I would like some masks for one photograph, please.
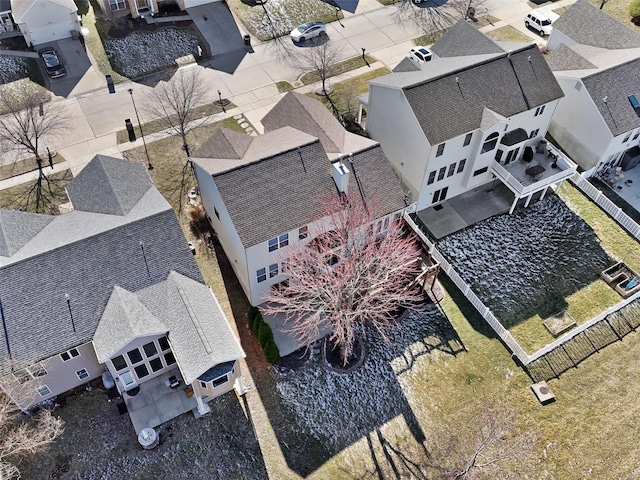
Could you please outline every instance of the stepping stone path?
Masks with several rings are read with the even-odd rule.
[[[256,137],[257,133],[248,121],[244,116],[243,114],[238,114],[233,117],[237,122],[240,126],[240,127],[244,129],[246,133]]]

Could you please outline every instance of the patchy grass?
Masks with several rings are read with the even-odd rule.
[[[328,69],[327,78],[339,75],[367,65],[367,61],[370,64],[375,63],[377,59],[365,54],[366,60],[361,56],[351,58],[333,65]],[[320,73],[316,71],[303,74],[300,80],[306,85],[321,81],[321,77]]]
[[[488,25],[495,25],[498,21],[499,23],[500,19],[496,17],[489,15],[484,15],[476,18],[477,21],[473,22],[472,25],[477,28],[481,28]]]
[[[260,5],[251,0],[227,0],[228,5],[232,11],[247,29],[257,38],[263,41],[289,34],[294,28],[309,21],[317,21],[328,23],[344,18],[342,12],[337,12],[334,6],[321,0],[270,0]]]
[[[35,180],[6,189],[0,191],[0,209],[18,209],[30,212],[36,212],[33,193],[30,194],[35,184]],[[46,207],[38,213],[46,213],[55,215],[60,213],[58,206],[69,201],[65,189],[74,177],[69,169],[50,175],[48,178],[51,185],[52,195],[46,194]],[[45,181],[42,185],[46,185]]]
[[[294,87],[287,81],[280,81],[275,83],[278,89],[279,93],[285,93],[294,89]]]
[[[368,86],[367,81],[380,76],[385,75],[392,72],[388,68],[384,67],[373,70],[362,75],[339,82],[332,85],[333,91],[329,96],[331,100],[339,112],[347,112],[356,113],[358,104],[356,97],[368,91]],[[326,97],[316,95],[313,93],[308,93],[310,97],[320,100],[330,108],[330,102]]]
[[[102,38],[106,38],[110,25],[109,21],[105,19],[104,15],[100,9],[96,0],[90,0],[88,11],[82,18],[83,22],[83,26],[89,30],[89,34],[85,38],[85,44],[95,63],[103,74],[110,74],[115,82],[121,82],[127,78],[114,71],[105,51]]]
[[[209,103],[195,108],[195,116],[198,118],[204,118],[214,115],[223,111],[221,107],[213,103]],[[161,119],[157,119],[143,124],[142,128],[146,136],[147,135],[159,132],[165,129],[167,123]],[[117,132],[117,143],[120,144],[129,142],[128,133],[126,129],[124,129]],[[134,128],[137,138],[141,137],[141,133],[139,125],[135,124]],[[236,107],[231,103],[225,106],[226,109],[231,109]]]
[[[530,43],[534,41],[529,37],[512,26],[508,25],[503,27],[487,32],[487,35],[494,40],[498,41],[511,42],[521,42]]]
[[[615,1],[608,1],[602,10],[621,23],[635,31],[636,33],[640,33],[640,27],[631,22],[631,17],[629,13],[629,8],[633,0],[617,0]],[[601,0],[587,0],[593,5],[600,9]]]
[[[22,159],[6,165],[0,165],[0,180],[2,180],[13,177],[36,170],[37,170],[37,164],[35,158],[31,158],[29,159]],[[52,158],[54,164],[60,163],[66,160],[64,157],[58,153]],[[48,166],[48,159],[45,152],[44,157],[43,166]]]
[[[417,46],[427,46],[432,44],[439,40],[440,37],[448,30],[444,29],[433,32],[427,33],[417,38],[413,39],[413,43]]]

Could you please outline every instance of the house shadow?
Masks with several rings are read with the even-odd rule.
[[[77,39],[69,38],[38,45],[37,50],[50,46],[54,48],[58,54],[67,73],[63,77],[52,79],[47,77],[46,71],[42,74],[47,78],[48,88],[54,95],[66,98],[70,96],[75,89],[82,89],[82,83],[92,84],[93,79],[88,77],[96,74],[91,67],[91,62],[87,54],[86,48],[82,37],[78,37]],[[38,62],[43,70],[45,69],[41,61]]]
[[[448,355],[456,355],[465,349],[454,329],[438,309],[434,308],[408,315],[398,321],[396,328],[389,327],[386,333],[387,341],[373,329],[367,331],[366,356],[362,366],[349,374],[336,373],[324,367],[317,344],[310,346],[308,360],[285,376],[277,375],[264,360],[261,348],[247,327],[246,314],[249,306],[228,260],[221,247],[214,247],[242,344],[247,356],[246,361],[283,455],[289,467],[305,478],[342,450],[380,430],[387,424],[400,422],[408,431],[414,445],[426,456],[425,434],[405,395],[399,377],[411,370],[419,359],[435,350]]]
[[[344,10],[351,13],[355,13],[359,3],[359,0],[323,0],[323,2],[335,7],[338,10]]]

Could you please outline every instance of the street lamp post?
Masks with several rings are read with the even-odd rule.
[[[222,108],[223,112],[226,113],[226,111],[223,99],[222,100],[221,91],[219,90],[217,91],[219,98],[219,103]]]
[[[151,163],[144,135],[141,123],[136,105],[134,100],[133,93],[133,89],[129,88],[128,91],[131,97],[131,98],[138,123],[147,159],[147,167],[150,171],[154,168]]]

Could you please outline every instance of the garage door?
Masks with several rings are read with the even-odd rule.
[[[184,5],[185,3],[185,9],[203,5],[205,4],[212,3],[216,2],[221,0],[185,0]]]
[[[56,24],[39,27],[30,33],[31,41],[34,46],[45,43],[71,37],[70,31],[74,29],[74,25],[70,23],[66,24],[61,24]]]

